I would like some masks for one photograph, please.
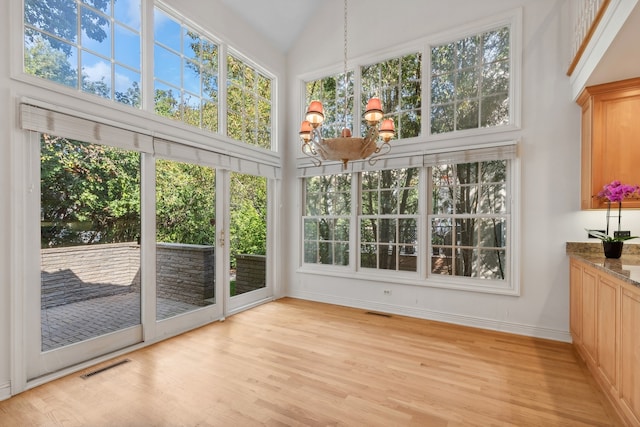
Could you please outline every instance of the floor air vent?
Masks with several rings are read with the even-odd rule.
[[[81,375],[81,378],[86,379],[87,379],[95,375],[124,364],[130,362],[130,359],[124,359],[106,366],[91,372]]]
[[[391,317],[393,317],[390,314],[377,312],[368,311],[364,313],[366,314],[373,315],[390,318]]]

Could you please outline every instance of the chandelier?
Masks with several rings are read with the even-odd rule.
[[[353,137],[350,129],[347,128],[347,118],[348,108],[346,84],[347,74],[347,0],[344,0],[344,63],[345,97],[344,127],[340,133],[340,137],[332,138],[322,138],[321,126],[324,120],[324,110],[321,102],[317,100],[312,101],[309,105],[300,129],[299,134],[302,141],[302,152],[312,159],[315,166],[320,166],[323,160],[342,161],[345,170],[349,161],[367,159],[370,164],[374,164],[377,158],[389,152],[392,148],[389,143],[395,132],[394,124],[392,119],[381,120],[384,115],[380,99],[376,97],[371,98],[368,102],[363,116],[367,127],[365,137]]]

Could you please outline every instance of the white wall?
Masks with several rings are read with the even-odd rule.
[[[19,295],[27,284],[20,280],[22,265],[11,261],[13,256],[21,251],[25,234],[39,236],[39,230],[23,230],[16,228],[25,213],[15,201],[21,200],[26,189],[20,185],[20,177],[26,165],[11,161],[11,157],[19,159],[24,155],[24,132],[18,128],[17,106],[19,97],[25,96],[53,103],[71,109],[88,112],[107,119],[143,128],[154,129],[158,125],[147,119],[152,115],[120,108],[113,108],[112,104],[96,98],[95,102],[87,97],[77,98],[64,88],[58,93],[11,78],[10,67],[17,57],[19,63],[22,40],[20,23],[22,19],[21,2],[12,0],[10,4],[10,13],[0,14],[0,53],[3,59],[0,63],[0,154],[0,187],[4,190],[0,194],[0,400],[9,397],[12,374],[12,355],[15,350],[11,342],[11,310],[20,308],[12,305],[12,289]],[[251,28],[240,21],[235,13],[227,8],[220,0],[201,1],[191,0],[167,0],[165,3],[177,10],[201,27],[209,30],[222,41],[229,44],[243,55],[256,61],[258,65],[274,73],[279,83],[276,97],[284,99],[286,87],[282,82],[286,81],[285,56]],[[284,129],[284,113],[277,117],[276,129]],[[21,334],[16,334],[17,342],[22,341]]]
[[[580,178],[580,125],[579,108],[572,100],[570,84],[566,72],[570,59],[571,11],[567,1],[543,0],[505,0],[428,2],[400,0],[391,5],[383,0],[356,1],[350,2],[349,37],[349,57],[367,56],[390,47],[403,44],[517,8],[523,7],[522,128],[510,136],[520,139],[522,184],[520,193],[521,205],[521,295],[517,297],[477,293],[307,274],[295,271],[299,260],[300,236],[298,228],[300,211],[294,165],[289,163],[285,194],[292,196],[286,204],[287,224],[291,223],[287,258],[292,261],[287,283],[290,295],[309,299],[471,325],[560,340],[570,340],[568,329],[568,259],[565,254],[565,241],[585,240],[585,227],[603,227],[604,212],[579,212]],[[315,69],[340,64],[342,57],[342,0],[329,0],[288,55],[289,93],[289,156],[295,157],[300,150],[296,132],[301,115],[299,77],[312,73]],[[640,232],[637,212],[624,212],[625,224],[636,233]],[[384,294],[383,289],[391,289],[391,295]],[[317,42],[318,33],[322,35],[321,42]],[[362,34],[371,34],[368,40]]]

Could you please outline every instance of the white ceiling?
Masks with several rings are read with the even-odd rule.
[[[283,52],[287,52],[293,42],[302,31],[305,25],[322,2],[318,0],[221,0],[224,4],[245,19],[250,25],[267,38],[278,48]]]

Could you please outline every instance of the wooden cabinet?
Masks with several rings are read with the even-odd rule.
[[[640,157],[640,88],[640,78],[626,80],[586,87],[576,102],[582,107],[582,118],[581,135],[582,143],[581,166],[581,209],[606,208],[606,202],[594,197],[604,185],[614,180],[618,180],[626,184],[640,184],[640,168],[638,162]],[[623,207],[640,208],[640,199],[631,199],[623,201]]]
[[[604,392],[621,417],[630,425],[640,425],[640,369],[640,335],[637,328],[640,323],[640,288],[625,282],[585,262],[572,258],[570,265],[570,328],[574,345]]]

